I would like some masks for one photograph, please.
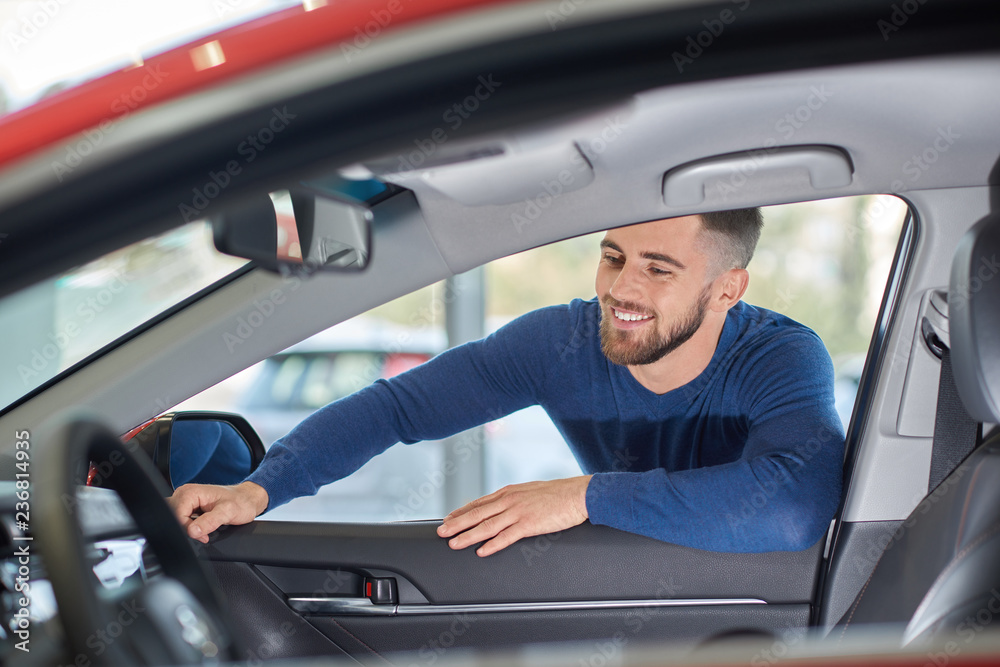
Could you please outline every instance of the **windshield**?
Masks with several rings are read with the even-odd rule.
[[[0,330],[3,340],[0,350],[0,409],[9,405],[125,334],[239,268],[246,260],[224,255],[215,250],[209,225],[201,220],[129,246],[0,300]]]

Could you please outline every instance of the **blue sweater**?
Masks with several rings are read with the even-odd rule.
[[[346,476],[393,444],[439,439],[538,403],[547,411],[586,473],[594,473],[585,495],[590,521],[685,546],[718,551],[751,552],[807,549],[824,535],[840,501],[844,436],[833,398],[833,368],[825,347],[813,331],[781,315],[740,302],[728,312],[716,351],[706,369],[690,383],[660,396],[646,389],[623,367],[608,361],[599,348],[600,307],[596,300],[574,300],[571,304],[544,308],[524,315],[484,339],[450,349],[417,368],[371,386],[320,409],[271,446],[261,467],[248,478],[266,488],[272,508]]]

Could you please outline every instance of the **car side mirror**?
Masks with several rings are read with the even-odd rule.
[[[212,217],[214,243],[220,252],[256,261],[260,266],[273,271],[306,274],[316,271],[362,271],[370,262],[372,213],[367,207],[359,203],[338,199],[305,187],[294,188],[250,197]]]
[[[245,418],[235,414],[219,412],[183,411],[161,415],[133,437],[132,441],[146,452],[172,489],[191,482],[198,483],[229,485],[239,483],[258,467],[265,453],[262,440]]]

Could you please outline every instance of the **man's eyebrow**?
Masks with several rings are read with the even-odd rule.
[[[659,253],[649,252],[644,252],[640,254],[643,258],[666,263],[672,265],[681,270],[688,268],[682,262],[670,256]]]
[[[607,239],[602,239],[599,246],[603,249],[606,248],[610,248],[614,250],[623,254],[624,253],[619,246],[613,242]]]
[[[660,253],[650,252],[644,252],[639,254],[643,258],[666,263],[671,265],[681,270],[686,270],[686,265],[671,256]],[[600,248],[609,248],[623,254],[625,254],[618,245],[611,241],[603,239],[600,244]]]

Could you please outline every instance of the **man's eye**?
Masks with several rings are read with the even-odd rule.
[[[610,254],[604,254],[604,260],[610,264],[616,264],[616,265],[621,263],[621,258]]]
[[[657,267],[650,267],[649,270],[652,274],[659,276],[667,276],[673,273],[669,270],[661,269]]]

